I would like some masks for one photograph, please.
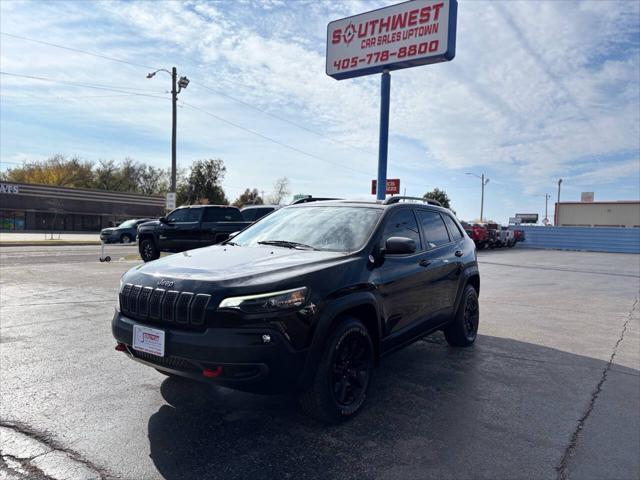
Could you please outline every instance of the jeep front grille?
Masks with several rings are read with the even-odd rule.
[[[204,325],[206,309],[211,297],[207,294],[195,294],[191,292],[182,292],[174,290],[167,291],[163,289],[130,284],[124,284],[119,294],[120,306],[122,313],[133,319],[166,325],[176,328],[193,326],[200,327]]]

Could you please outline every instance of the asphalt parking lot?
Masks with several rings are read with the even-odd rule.
[[[264,397],[170,379],[115,352],[109,327],[121,274],[137,262],[124,260],[99,264],[96,247],[7,247],[0,249],[0,424],[8,431],[18,431],[76,459],[104,478],[129,479],[271,478],[488,479],[638,479],[640,473],[640,255],[544,251],[516,249],[479,252],[482,283],[480,336],[473,349],[449,348],[440,335],[427,338],[385,360],[378,370],[365,410],[351,422],[341,426],[324,426],[301,415],[294,400],[284,396]],[[0,478],[26,478],[12,467],[17,459],[3,451]]]

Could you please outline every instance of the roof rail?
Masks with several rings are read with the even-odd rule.
[[[336,198],[329,198],[313,197],[309,196],[309,197],[300,198],[300,199],[294,201],[289,205],[293,205],[305,203],[320,201],[339,200],[341,199]]]
[[[418,201],[426,203],[433,205],[442,207],[441,203],[433,199],[429,198],[416,197],[400,196],[393,196],[386,199],[382,204],[387,205],[398,203],[402,200],[411,200]]]

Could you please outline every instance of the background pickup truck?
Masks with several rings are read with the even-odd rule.
[[[141,257],[145,262],[157,259],[163,251],[176,252],[203,247],[224,241],[228,238],[231,233],[241,230],[253,222],[244,220],[238,208],[229,206],[207,205],[179,207],[167,215],[156,221],[144,223],[138,226],[138,244]]]

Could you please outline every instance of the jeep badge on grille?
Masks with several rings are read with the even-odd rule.
[[[165,279],[161,279],[157,284],[159,287],[163,287],[170,288],[174,286],[174,282]]]

